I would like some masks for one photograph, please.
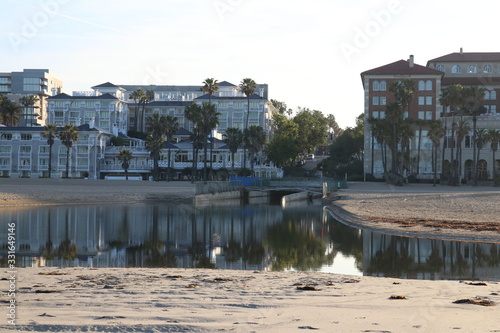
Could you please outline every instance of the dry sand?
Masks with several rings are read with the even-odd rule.
[[[16,286],[15,296],[8,296],[11,274],[4,268],[2,276],[0,301],[4,303],[0,332],[34,331],[39,332],[296,332],[315,330],[331,332],[500,332],[499,307],[487,305],[500,303],[500,284],[494,280],[483,283],[460,281],[425,281],[388,278],[356,277],[314,272],[267,272],[183,269],[109,268],[90,269],[76,268],[18,268],[14,274]],[[402,228],[391,220],[445,220],[476,221],[480,224],[495,222],[498,211],[495,204],[500,198],[494,188],[452,188],[409,185],[401,188],[393,188],[383,184],[355,184],[337,194],[341,197],[330,206],[336,214],[349,217],[368,228],[381,226],[393,231],[423,228],[429,234],[442,233],[441,228],[414,226]],[[62,203],[92,202],[96,198],[103,203],[173,196],[182,199],[194,195],[194,186],[189,183],[169,183],[102,181],[61,181],[0,180],[0,200],[7,204]],[[9,303],[13,298],[16,302],[16,326],[7,325]],[[370,218],[388,217],[392,222],[372,222]],[[478,235],[485,232],[468,230],[469,235]],[[499,235],[494,231],[487,231],[492,235]],[[453,303],[462,299],[467,303]]]

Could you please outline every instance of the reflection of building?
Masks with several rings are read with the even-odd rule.
[[[434,239],[411,238],[394,236],[368,231],[363,231],[363,275],[418,279],[445,280],[468,279],[497,280],[500,276],[500,248],[497,244],[477,243],[472,243]]]
[[[485,90],[483,104],[486,111],[477,117],[477,129],[500,129],[500,116],[497,112],[498,102],[497,95],[500,90],[500,53],[465,53],[461,48],[460,52],[448,54],[428,61],[426,66],[417,65],[411,55],[407,61],[402,60],[365,71],[361,74],[364,91],[365,139],[364,148],[364,169],[366,173],[381,177],[383,173],[382,149],[376,138],[368,119],[373,118],[385,118],[387,106],[394,101],[394,93],[389,90],[393,82],[410,79],[414,81],[415,87],[412,102],[405,117],[421,121],[441,119],[446,129],[445,139],[441,139],[437,170],[441,173],[443,158],[445,172],[450,168],[453,143],[452,124],[460,119],[467,121],[471,129],[465,136],[461,144],[462,152],[462,164],[460,168],[463,178],[470,177],[473,162],[472,123],[472,116],[458,116],[455,111],[442,106],[439,101],[443,89],[451,85],[459,84],[463,86],[478,85]],[[432,178],[431,154],[432,144],[427,136],[428,126],[424,124],[421,126],[417,123],[410,138],[410,173],[420,178]],[[492,179],[493,171],[499,169],[499,160],[492,162],[492,153],[489,143],[484,145],[478,165],[480,179]],[[419,141],[420,127],[422,127],[420,146]],[[444,156],[441,150],[445,147]],[[388,161],[391,158],[388,152]],[[457,161],[456,154],[453,159]],[[391,165],[390,160],[387,165]]]

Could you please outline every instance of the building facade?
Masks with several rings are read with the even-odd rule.
[[[49,69],[24,69],[23,71],[17,72],[6,72],[0,73],[0,94],[4,94],[11,100],[22,105],[21,98],[32,95],[36,96],[37,98],[34,104],[29,106],[23,106],[23,116],[21,117],[20,126],[42,126],[46,124],[47,116],[47,97],[54,96],[62,92],[63,84]]]
[[[35,178],[48,177],[49,169],[50,146],[43,134],[44,128],[39,126],[33,127],[10,127],[0,126],[0,176],[16,178]],[[108,132],[89,127],[89,125],[82,125],[78,127],[79,138],[70,149],[69,178],[85,178],[98,179],[100,172],[100,165],[104,159],[107,144],[112,135]],[[56,139],[52,148],[52,164],[51,177],[58,178],[65,177],[67,156],[67,147],[62,144],[60,140]]]
[[[463,86],[478,86],[484,89],[484,97],[481,103],[484,107],[484,112],[477,116],[477,129],[500,129],[500,114],[497,115],[498,102],[497,95],[500,90],[500,53],[465,53],[461,48],[460,52],[453,53],[430,60],[423,66],[415,64],[412,55],[408,61],[403,60],[360,73],[363,81],[365,104],[364,110],[365,120],[365,173],[374,175],[379,178],[383,176],[383,168],[381,147],[373,136],[372,127],[369,122],[369,118],[384,118],[386,106],[395,99],[389,88],[394,81],[410,79],[415,81],[415,89],[407,117],[416,120],[441,120],[446,132],[440,146],[437,170],[439,174],[443,171],[449,170],[453,160],[459,167],[461,179],[471,180],[474,156],[472,125],[472,116],[456,113],[440,104],[443,89],[451,85],[459,84]],[[424,125],[414,125],[415,134],[410,140],[412,163],[411,173],[419,179],[432,178],[432,143],[427,136],[428,128]],[[494,173],[499,170],[500,160],[493,161],[493,154],[488,143],[483,146],[478,162],[479,179],[492,179]],[[458,160],[456,154],[457,150],[453,123],[456,127],[460,120],[466,122],[471,128],[460,144],[462,159]],[[416,160],[420,161],[417,169]]]

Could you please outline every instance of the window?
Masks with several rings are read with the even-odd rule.
[[[418,105],[425,105],[425,96],[419,96],[418,99]]]
[[[11,151],[11,146],[0,146],[0,154],[3,153],[10,153]]]
[[[438,65],[436,68],[437,70],[442,72],[446,72],[445,67],[442,65]]]
[[[425,111],[418,111],[418,119],[423,120],[425,119]]]
[[[372,113],[372,117],[376,119],[380,118],[379,117],[379,112],[377,111],[373,111]]]
[[[421,80],[419,81],[418,82],[418,90],[425,90],[425,81]]]
[[[259,113],[257,112],[250,112],[249,115],[249,119],[252,120],[257,120],[259,117]]]
[[[93,101],[86,101],[86,107],[89,108],[94,108],[95,106],[95,102]]]
[[[432,96],[427,96],[425,97],[426,101],[426,105],[432,105]]]
[[[32,134],[30,134],[22,133],[21,136],[21,140],[32,140]]]
[[[77,152],[80,154],[88,154],[88,146],[86,145],[78,145],[77,148]]]
[[[426,118],[424,119],[428,120],[432,120],[432,111],[425,111],[425,116]]]
[[[243,129],[243,123],[240,121],[233,121],[233,125],[232,127],[236,128]]]
[[[228,107],[228,103],[226,102],[219,102],[218,105],[219,108],[226,108]]]
[[[22,153],[31,153],[31,146],[20,146],[19,149],[20,147],[19,152]]]
[[[49,160],[48,158],[39,158],[39,166],[48,166]]]
[[[94,111],[85,111],[84,115],[86,119],[87,118],[91,118],[94,117],[95,113]]]
[[[468,65],[467,72],[467,73],[472,74],[477,73],[477,66],[475,65],[470,65],[469,67]]]
[[[64,106],[64,102],[62,101],[55,101],[55,107],[58,108],[62,108]]]
[[[239,112],[235,112],[233,115],[233,119],[242,119],[243,117],[243,113]]]
[[[64,112],[62,111],[55,111],[54,114],[55,117],[60,118],[64,117]]]
[[[489,65],[485,65],[483,68],[483,73],[492,73],[492,67]]]
[[[84,166],[82,167],[88,166],[88,159],[86,158],[78,158],[77,161],[78,166]]]
[[[222,129],[226,129],[227,127],[227,121],[219,121],[219,123],[218,128]]]
[[[0,138],[3,140],[12,140],[12,134],[8,133],[9,134],[5,133],[1,135]]]
[[[378,90],[382,91],[386,91],[386,81],[382,80],[384,81],[380,81],[380,85],[379,87],[380,89]]]
[[[372,105],[379,105],[379,97],[377,96],[373,96],[372,99]]]
[[[453,65],[452,69],[452,73],[455,74],[459,74],[461,73],[461,69],[460,66],[456,65]]]
[[[380,96],[380,105],[386,105],[386,96]]]
[[[9,158],[0,158],[0,165],[3,166],[10,166],[11,164],[11,159]]]
[[[373,81],[372,84],[372,90],[374,91],[378,91],[380,90],[380,86],[379,81]]]
[[[432,87],[433,85],[431,80],[427,80],[425,83],[425,90],[430,91],[432,91],[433,88]]]
[[[47,145],[43,145],[39,147],[39,153],[42,154],[48,154],[50,151],[50,147]]]
[[[103,111],[101,112],[100,113],[100,117],[103,119],[109,119],[110,114],[109,111]]]
[[[492,100],[496,100],[496,91],[494,90],[490,92],[490,99]]]
[[[484,100],[496,100],[496,92],[495,90],[491,91],[485,90],[484,93]]]

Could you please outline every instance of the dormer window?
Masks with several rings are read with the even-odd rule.
[[[461,69],[460,66],[456,65],[453,65],[452,69],[452,73],[455,74],[459,74],[461,73]]]
[[[442,72],[446,72],[445,69],[446,68],[442,65],[438,65],[436,68],[437,70]]]
[[[485,65],[483,69],[483,73],[492,73],[492,69],[491,65]]]
[[[475,65],[470,65],[469,67],[468,65],[467,72],[467,73],[472,74],[478,73],[477,72],[477,66]]]

